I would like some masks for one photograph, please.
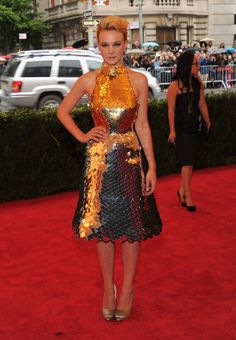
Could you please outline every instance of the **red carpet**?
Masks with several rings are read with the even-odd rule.
[[[187,212],[177,201],[178,174],[159,179],[157,195],[160,210],[164,224],[164,231],[162,235],[142,243],[142,251],[136,284],[135,298],[132,318],[122,323],[108,322],[104,321],[101,316],[102,284],[97,262],[94,242],[77,241],[71,231],[70,223],[77,200],[77,193],[65,193],[43,198],[24,201],[9,202],[0,206],[1,225],[0,234],[0,340],[43,340],[60,338],[71,340],[97,339],[162,340],[182,339],[187,340],[225,340],[236,339],[236,303],[235,280],[236,208],[235,204],[236,190],[236,166],[230,166],[196,171],[194,175],[193,186],[195,201],[198,209],[196,213]],[[119,287],[121,275],[120,244],[117,249],[116,266],[116,276]]]

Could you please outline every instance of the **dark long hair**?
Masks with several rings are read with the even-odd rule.
[[[191,51],[184,51],[177,60],[177,69],[175,74],[172,79],[173,80],[177,80],[179,84],[181,82],[183,87],[179,89],[183,90],[185,87],[189,93],[190,90],[192,86],[193,88],[194,89],[198,89],[200,88],[200,84],[198,79],[194,77],[191,77],[191,73],[192,65],[194,58],[194,53]]]

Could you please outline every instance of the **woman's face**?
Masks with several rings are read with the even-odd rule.
[[[192,64],[191,74],[194,76],[197,76],[199,72],[200,65],[199,64],[199,56],[195,54],[194,57]]]
[[[123,56],[127,46],[127,41],[124,40],[124,36],[123,33],[113,30],[104,30],[100,32],[99,37],[98,46],[105,63],[109,65],[115,65],[120,62]]]

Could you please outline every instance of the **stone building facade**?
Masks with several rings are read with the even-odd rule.
[[[133,6],[130,6],[130,0],[109,0],[107,6],[92,6],[92,18],[99,20],[105,16],[110,15],[119,15],[125,17],[130,23],[129,27],[128,38],[130,48],[134,41],[140,40],[139,19],[139,9],[138,4],[142,1],[143,37],[143,42],[156,42],[163,44],[171,40],[181,40],[183,45],[192,44],[209,35],[209,28],[213,35],[215,27],[214,22],[218,20],[217,16],[210,20],[211,15],[208,11],[216,8],[214,3],[221,3],[218,0],[133,0]],[[87,28],[83,26],[83,13],[88,10],[88,4],[86,0],[81,1],[69,0],[36,0],[37,11],[42,15],[44,20],[52,25],[52,31],[44,37],[44,48],[61,48],[67,46],[71,46],[74,42],[83,38],[87,38]],[[94,3],[105,3],[101,0],[95,0]],[[235,0],[224,0],[228,2],[235,2]],[[96,41],[95,36],[96,27],[94,30],[94,41]]]
[[[236,0],[208,0],[208,10],[211,15],[209,17],[209,34],[218,44],[224,42],[226,47],[231,47],[234,43],[236,46]]]

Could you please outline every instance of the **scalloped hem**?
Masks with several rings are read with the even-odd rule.
[[[109,237],[105,237],[102,235],[97,233],[97,230],[96,232],[94,228],[93,232],[87,237],[81,238],[79,234],[76,229],[76,226],[73,226],[73,231],[75,232],[77,240],[78,239],[83,239],[89,241],[94,241],[107,243],[111,242],[113,243],[118,242],[122,243],[126,242],[133,243],[138,241],[138,242],[147,240],[148,239],[152,238],[161,234],[162,230],[162,226],[159,226],[155,228],[157,230],[154,232],[150,232],[150,233],[146,235],[142,235],[141,237],[132,238],[132,239],[126,236],[127,235],[120,236],[116,238]]]

